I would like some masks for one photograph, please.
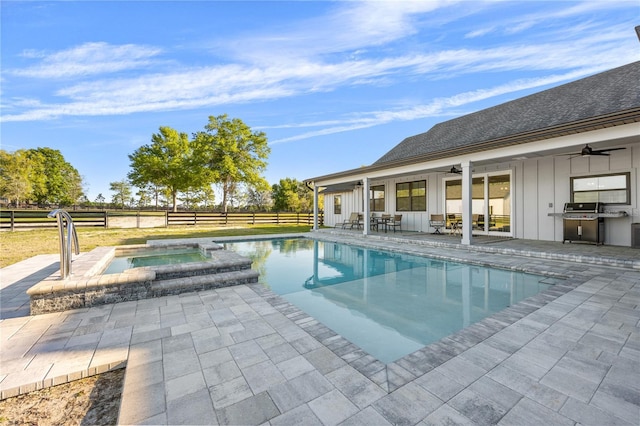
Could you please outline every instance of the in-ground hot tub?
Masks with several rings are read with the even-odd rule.
[[[58,272],[27,290],[32,315],[127,301],[171,295],[235,285],[258,282],[258,273],[251,269],[251,259],[230,251],[224,250],[219,245],[212,243],[200,244],[162,244],[100,247],[82,255],[73,261],[73,274],[68,278],[62,281]],[[108,267],[115,259],[124,258],[148,259],[152,257],[156,259],[164,258],[167,262],[152,265],[128,268],[122,268],[110,274]],[[182,259],[180,263],[173,262],[179,253],[198,254],[197,258]]]

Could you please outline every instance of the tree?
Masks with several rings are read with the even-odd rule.
[[[64,158],[60,151],[45,147],[43,148],[31,149],[27,151],[27,156],[32,162],[31,177],[33,194],[34,200],[40,204],[47,204],[52,203],[62,205],[73,205],[83,194],[83,184],[82,179],[78,171],[69,163]]]
[[[194,135],[194,140],[196,144],[197,157],[203,161],[204,167],[208,170],[207,179],[220,185],[222,193],[222,207],[226,213],[228,203],[241,183],[249,186],[268,185],[262,175],[267,165],[266,160],[270,152],[266,135],[262,132],[253,132],[242,120],[235,118],[230,120],[226,114],[215,117],[211,115],[204,131],[199,132]]]
[[[140,208],[147,206],[150,203],[151,199],[150,193],[146,186],[142,188],[139,188],[138,193],[137,191],[135,195],[139,198],[137,198],[137,207]]]
[[[247,207],[259,211],[264,211],[269,209],[273,204],[271,188],[262,186],[249,186],[246,190],[246,199]]]
[[[82,194],[82,179],[77,170],[66,161],[60,151],[45,147],[29,150],[30,156],[37,164],[34,168],[34,172],[44,177],[44,181],[34,176],[34,181],[40,184],[34,185],[34,194],[35,200],[40,204],[46,204],[50,203],[62,205],[70,205],[75,203]]]
[[[274,206],[274,210],[279,211],[299,211],[300,205],[300,200],[298,192],[298,188],[301,183],[295,179],[289,178],[283,178],[285,179],[280,179],[279,184],[274,184],[272,187],[272,195]]]
[[[32,184],[31,180],[32,168],[32,163],[29,159],[26,150],[20,150],[16,151],[12,154],[0,149],[0,196],[7,198],[9,202],[14,201],[17,207],[21,201],[27,201],[32,195]]]
[[[141,147],[129,156],[132,171],[127,175],[133,185],[140,187],[151,185],[165,188],[170,191],[173,205],[173,211],[177,211],[177,196],[179,192],[188,190],[194,187],[198,187],[204,184],[203,175],[201,171],[201,160],[193,156],[192,146],[186,133],[181,133],[169,127],[160,127],[160,133],[152,135],[152,143]]]
[[[102,209],[104,205],[105,199],[101,192],[99,193],[95,200],[95,203],[99,204],[100,208]]]
[[[130,200],[132,191],[130,183],[124,179],[123,180],[114,182],[110,182],[110,190],[115,193],[112,197],[112,201],[116,206],[120,205],[123,211],[126,203]]]
[[[308,212],[313,210],[313,191],[306,187],[304,183],[292,178],[284,178],[279,181],[279,184],[272,185],[272,195],[274,206],[274,210],[279,211],[285,211]],[[319,209],[322,210],[323,206],[323,199],[320,195],[319,200]]]
[[[73,205],[75,206],[78,202],[84,198],[86,198],[83,191],[84,184],[83,183],[83,178],[78,173],[74,173],[68,169],[64,171],[65,177],[65,184],[67,195],[65,200],[65,204]]]

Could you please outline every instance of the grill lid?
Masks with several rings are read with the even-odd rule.
[[[601,203],[597,202],[586,202],[582,203],[565,203],[564,212],[567,213],[578,212],[582,213],[586,212],[593,213],[598,213],[602,211]]]

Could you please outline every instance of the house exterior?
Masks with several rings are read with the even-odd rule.
[[[316,218],[318,193],[324,193],[324,223],[328,226],[340,225],[353,212],[360,212],[366,219],[372,214],[402,214],[402,231],[433,232],[428,220],[432,214],[443,214],[452,221],[461,221],[461,244],[472,244],[474,235],[498,235],[532,240],[564,241],[563,209],[567,202],[599,202],[604,207],[603,242],[608,245],[632,246],[632,230],[640,232],[633,224],[640,222],[640,61],[437,124],[426,132],[408,137],[369,166],[306,179],[306,185],[314,187]],[[364,226],[362,232],[368,235],[370,226]]]

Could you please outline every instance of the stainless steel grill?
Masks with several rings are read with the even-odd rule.
[[[565,203],[564,210],[562,215],[564,232],[563,239],[563,243],[567,241],[571,242],[574,241],[588,242],[598,244],[603,244],[604,240],[604,223],[603,204],[596,202],[590,202],[588,203]]]

